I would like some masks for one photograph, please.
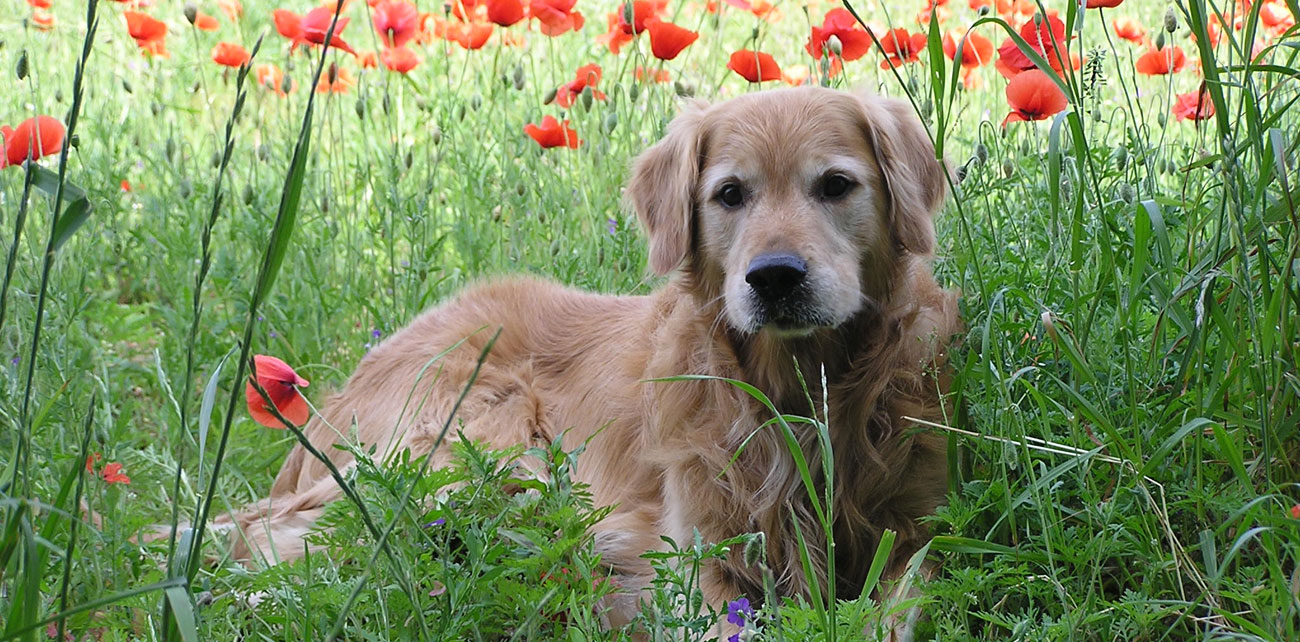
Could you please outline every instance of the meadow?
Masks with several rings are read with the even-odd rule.
[[[580,443],[541,452],[551,479],[515,494],[509,468],[524,453],[465,448],[455,469],[426,472],[418,459],[379,463],[362,451],[349,500],[329,509],[315,552],[294,563],[247,568],[229,559],[225,535],[197,528],[144,544],[136,538],[153,524],[195,522],[263,496],[296,435],[256,423],[244,396],[253,354],[279,357],[311,384],[299,389],[309,403],[321,403],[369,348],[471,281],[505,273],[528,273],[603,292],[650,292],[644,234],[619,199],[631,159],[658,138],[680,103],[809,82],[910,98],[954,172],[954,194],[939,219],[939,281],[964,293],[950,422],[928,427],[949,437],[949,500],[930,521],[932,577],[913,577],[918,592],[908,603],[880,603],[870,595],[729,604],[746,640],[862,639],[887,611],[921,603],[920,638],[946,640],[1300,640],[1300,189],[1297,174],[1297,0],[858,0],[853,2],[733,0],[616,3],[612,0],[346,2],[335,25],[335,2],[242,0],[0,0],[0,119],[6,144],[0,167],[0,215],[5,261],[0,316],[0,640],[627,639],[629,631],[605,629],[596,606],[612,589],[585,529],[603,513],[569,474],[582,460]],[[707,640],[718,616],[701,607],[691,568],[742,540],[658,552],[655,593],[636,626],[654,640]]]

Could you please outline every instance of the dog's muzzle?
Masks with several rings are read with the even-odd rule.
[[[770,326],[779,331],[806,331],[825,324],[823,317],[812,300],[813,294],[808,282],[808,264],[802,257],[788,253],[766,253],[753,258],[745,275],[745,280],[749,284],[757,314],[757,326]]]

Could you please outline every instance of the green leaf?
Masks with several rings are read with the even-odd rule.
[[[53,230],[52,250],[56,251],[66,242],[79,227],[87,221],[92,209],[91,204],[84,189],[68,181],[63,182],[63,194],[68,205],[57,218]],[[33,185],[53,198],[59,190],[59,177],[56,172],[38,165],[32,165]]]

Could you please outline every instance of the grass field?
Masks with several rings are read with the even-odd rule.
[[[648,293],[645,238],[619,200],[631,159],[660,136],[682,95],[717,100],[761,89],[726,67],[734,50],[772,53],[787,79],[911,96],[961,183],[939,220],[939,280],[961,290],[966,333],[957,352],[950,440],[950,499],[932,520],[934,577],[920,583],[921,637],[943,640],[1300,640],[1300,191],[1295,170],[1300,72],[1295,0],[1131,0],[1092,10],[1061,0],[939,3],[933,24],[922,0],[862,0],[851,5],[879,37],[891,26],[922,34],[918,60],[881,70],[879,44],[832,75],[804,46],[835,2],[668,2],[659,18],[700,34],[671,62],[656,59],[647,33],[609,50],[621,11],[613,0],[577,2],[586,26],[550,37],[567,19],[561,3],[533,2],[532,16],[475,41],[510,2],[445,11],[441,1],[420,0],[415,68],[384,46],[367,2],[348,2],[339,34],[359,55],[294,42],[277,32],[272,10],[309,11],[311,0],[122,3],[0,0],[1,124],[50,114],[69,130],[67,153],[0,169],[0,219],[6,263],[0,314],[0,640],[611,639],[592,607],[610,590],[585,528],[602,514],[567,477],[580,452],[550,451],[552,481],[520,496],[506,493],[509,453],[466,451],[460,468],[421,475],[418,460],[360,466],[351,482],[359,501],[330,509],[323,553],[258,572],[229,561],[220,534],[134,544],[146,526],[218,513],[264,495],[295,435],[254,424],[242,399],[250,354],[277,355],[312,383],[302,391],[315,403],[342,384],[360,356],[422,310],[485,275],[525,272],[604,292]],[[1068,107],[1047,113],[1008,93],[998,63],[1041,63],[1065,47],[977,55],[965,72],[943,55],[942,34],[972,26],[996,48],[1045,7],[1058,15],[1079,65],[1055,64]],[[865,597],[837,603],[769,600],[747,618],[745,640],[860,639],[886,608]],[[653,639],[706,640],[714,615],[699,613],[690,567],[720,550],[703,542],[656,559],[661,578],[639,624]],[[544,149],[524,131],[547,116],[569,121],[581,144]],[[214,61],[218,41],[243,45],[254,57],[243,71]],[[566,91],[587,63],[603,68],[596,87]],[[1041,121],[1006,123],[1010,102]],[[1182,68],[1146,74],[1174,58],[1171,47],[1186,53]],[[163,21],[162,32],[131,18],[129,10]],[[827,46],[850,58],[851,37]]]

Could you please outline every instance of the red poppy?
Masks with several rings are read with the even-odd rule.
[[[85,465],[85,471],[88,473],[93,473],[94,467],[95,464],[103,458],[100,452],[96,452],[88,454]]]
[[[545,115],[540,126],[530,123],[524,126],[524,131],[538,143],[542,148],[567,147],[576,149],[580,143],[577,132],[569,127],[569,121],[565,120],[561,123],[554,117],[550,115]]]
[[[308,386],[308,381],[299,376],[288,364],[277,358],[265,355],[254,355],[254,371],[246,385],[246,400],[250,414],[255,421],[261,425],[272,428],[281,429],[288,427],[272,414],[266,402],[253,383],[254,378],[264,390],[274,406],[284,418],[296,425],[300,426],[306,423],[310,416],[310,410],[305,399],[298,389]]]
[[[212,57],[213,61],[220,65],[238,68],[248,63],[250,59],[250,54],[245,48],[238,44],[226,42],[219,42],[212,51]]]
[[[880,39],[881,45],[885,58],[879,66],[883,69],[888,69],[892,66],[900,66],[906,63],[917,62],[919,53],[925,49],[927,44],[927,36],[923,33],[909,34],[905,28],[900,28],[889,31]]]
[[[355,84],[355,80],[352,75],[347,69],[338,67],[337,63],[332,63],[326,72],[320,78],[317,84],[316,93],[345,93]]]
[[[646,20],[656,17],[658,12],[655,4],[648,0],[631,0],[619,6],[617,14],[619,18],[619,25],[622,31],[627,34],[636,35],[646,30]]]
[[[582,28],[585,23],[582,13],[573,10],[577,0],[531,0],[529,8],[530,14],[540,22],[540,31],[545,35],[555,37],[571,30],[576,31]]]
[[[36,9],[47,9],[51,8],[52,4],[52,0],[27,0],[27,3],[32,7]]]
[[[579,68],[576,73],[573,81],[557,88],[555,103],[561,107],[567,108],[572,106],[574,100],[588,87],[592,88],[594,97],[601,100],[606,98],[605,94],[596,89],[602,77],[602,70],[599,65],[592,63]]]
[[[671,82],[671,73],[665,69],[649,69],[638,65],[635,69],[635,77],[637,81],[643,81],[648,80],[654,83],[664,83]]]
[[[289,93],[296,89],[296,85],[291,80],[286,87],[284,74],[278,66],[271,64],[264,64],[257,67],[256,71],[258,84],[274,92],[281,97],[285,97]]]
[[[452,15],[464,22],[472,22],[486,20],[486,6],[483,4],[484,0],[449,0],[443,4],[444,8],[450,4]]]
[[[841,46],[841,57],[847,61],[857,60],[870,51],[872,41],[869,33],[861,28],[850,12],[842,8],[836,8],[829,11],[824,18],[822,26],[812,26],[810,37],[805,48],[815,59],[821,59],[829,38],[834,35],[839,41]]]
[[[1146,34],[1146,29],[1140,22],[1133,18],[1127,17],[1120,17],[1112,20],[1112,26],[1117,36],[1122,39],[1136,43],[1140,43],[1144,41]]]
[[[390,70],[405,74],[413,69],[420,64],[421,60],[416,54],[406,47],[394,47],[385,49],[380,56],[384,65]]]
[[[273,20],[278,33],[291,41],[291,51],[300,46],[306,47],[310,44],[303,35],[302,24],[302,17],[290,11],[283,9],[277,9],[272,12]]]
[[[50,11],[38,8],[34,8],[31,15],[31,23],[38,29],[44,31],[48,31],[53,29],[56,23],[56,18]]]
[[[700,37],[698,33],[658,19],[651,19],[646,22],[646,28],[649,34],[652,54],[658,59],[667,61],[672,60],[685,48],[694,42]]]
[[[374,27],[385,47],[402,47],[415,37],[418,30],[419,14],[414,5],[405,1],[381,0],[372,7],[372,18]]]
[[[109,484],[129,484],[131,480],[128,476],[122,473],[122,464],[115,462],[104,465],[101,471],[101,475],[105,482]]]
[[[1124,0],[1087,0],[1086,4],[1086,8],[1090,9],[1095,8],[1114,8],[1119,6]]]
[[[962,42],[962,58],[960,63],[963,68],[975,68],[991,62],[994,51],[991,41],[976,32],[968,32],[960,30],[946,32],[942,39],[942,44],[945,55],[950,59],[955,59],[957,44]]]
[[[493,24],[475,23],[471,24],[447,24],[447,38],[456,42],[469,51],[482,48],[490,37],[493,31]]]
[[[1293,519],[1300,519],[1300,504],[1294,504],[1290,509],[1290,514]]]
[[[1259,13],[1260,22],[1274,32],[1280,34],[1295,25],[1295,18],[1287,7],[1280,2],[1266,2],[1260,6]]]
[[[500,26],[505,27],[511,26],[523,20],[526,16],[523,0],[485,0],[487,11],[487,20]]]
[[[60,152],[64,141],[66,130],[62,122],[55,118],[47,115],[40,115],[26,120],[11,130],[5,129],[3,133],[5,154],[4,165],[18,165],[28,160],[37,160],[45,156],[52,155]]]
[[[237,22],[244,12],[242,4],[239,0],[217,0],[218,6],[228,17],[233,22]]]
[[[136,42],[138,46],[143,52],[164,57],[168,56],[165,47],[165,39],[167,32],[167,27],[164,23],[146,14],[134,11],[128,10],[122,13],[126,20],[129,34]]]
[[[611,53],[616,55],[620,53],[621,48],[633,40],[634,36],[623,31],[621,27],[621,19],[617,13],[609,13],[607,16],[607,33],[597,36],[596,41],[607,46]]]
[[[1002,123],[1004,128],[1009,122],[1043,120],[1064,110],[1068,104],[1066,96],[1051,78],[1043,70],[1031,69],[1014,76],[1007,85],[1006,92],[1007,101],[1012,109]]]
[[[1210,98],[1205,92],[1197,92],[1177,95],[1175,103],[1172,107],[1172,112],[1177,120],[1187,120],[1198,121],[1213,117],[1215,113],[1214,105]]]
[[[1068,53],[1068,43],[1064,23],[1054,15],[1047,15],[1037,25],[1032,19],[1025,22],[1020,28],[1019,33],[1033,51],[1046,59],[1052,69],[1059,73],[1063,71],[1064,64],[1068,61],[1072,68],[1078,69],[1079,63],[1077,57]],[[1008,78],[1036,66],[1011,38],[1007,38],[998,50],[999,56],[997,63],[997,70]]]
[[[771,55],[753,50],[742,50],[731,53],[727,67],[750,82],[759,83],[767,81],[780,80],[782,76],[779,66]]]
[[[193,24],[197,29],[205,31],[214,31],[218,29],[220,25],[216,18],[201,11],[197,11],[195,15],[195,19]]]
[[[306,13],[301,19],[301,26],[302,36],[306,41],[319,45],[325,44],[325,38],[334,19],[334,6],[328,7],[317,7]],[[340,37],[351,19],[339,17],[336,22],[329,46],[333,47],[354,55],[357,53]]]
[[[1135,64],[1136,72],[1147,75],[1165,75],[1181,71],[1185,65],[1186,59],[1184,52],[1178,46],[1171,46],[1160,50],[1152,49],[1138,58]]]

